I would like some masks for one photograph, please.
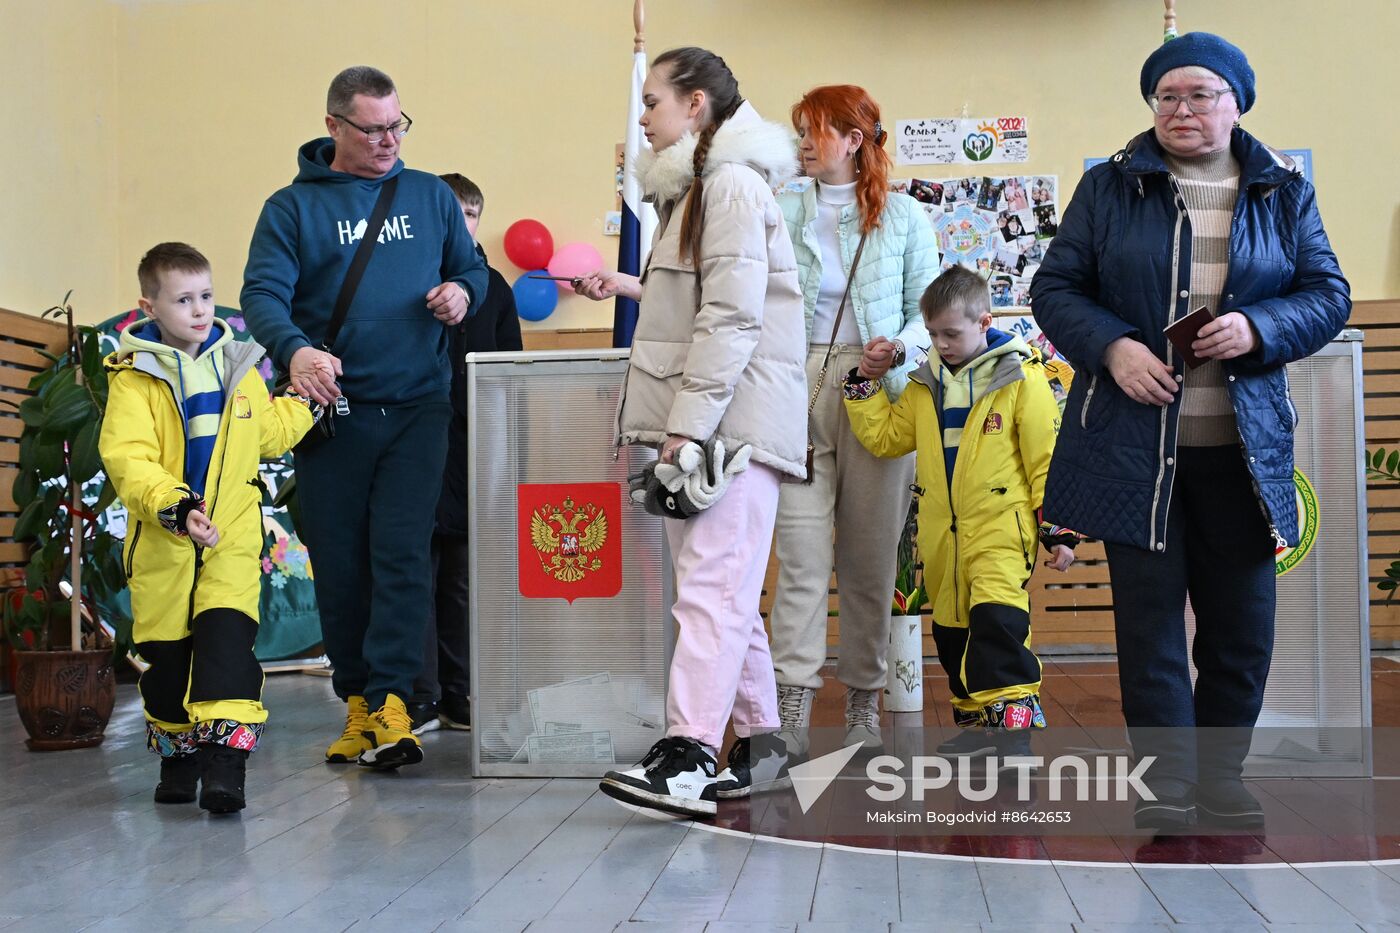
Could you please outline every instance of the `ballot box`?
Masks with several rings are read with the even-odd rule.
[[[665,732],[666,675],[673,641],[671,577],[662,520],[628,501],[628,478],[655,456],[649,448],[614,447],[616,409],[627,364],[627,349],[474,354],[467,356],[469,403],[470,628],[473,688],[473,775],[597,777],[616,765],[636,763]]]
[[[1360,777],[1372,773],[1368,562],[1366,520],[1361,332],[1348,329],[1316,355],[1288,365],[1289,399],[1297,412],[1294,448],[1300,542],[1277,555],[1277,603],[1275,648],[1262,712],[1246,766],[1246,776]],[[1188,617],[1189,634],[1194,634],[1194,620]]]

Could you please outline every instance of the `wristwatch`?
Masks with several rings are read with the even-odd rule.
[[[902,367],[905,363],[907,358],[907,354],[905,346],[901,340],[896,339],[892,341],[896,348],[895,354],[893,360],[893,367]]]

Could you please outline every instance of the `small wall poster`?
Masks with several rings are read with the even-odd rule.
[[[1028,121],[1024,116],[977,118],[938,118],[897,121],[894,141],[897,165],[934,164],[975,164],[1009,162],[1025,162],[1029,160]]]

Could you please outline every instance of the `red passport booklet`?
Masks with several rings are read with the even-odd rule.
[[[1194,368],[1207,361],[1192,350],[1192,344],[1201,328],[1215,318],[1205,306],[1201,306],[1173,323],[1164,329],[1164,333],[1189,367]]]

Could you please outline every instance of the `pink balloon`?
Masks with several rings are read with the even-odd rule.
[[[595,247],[587,243],[575,242],[560,247],[548,264],[549,275],[573,277],[585,276],[601,270],[604,264],[602,256]],[[557,283],[561,290],[572,291],[571,284],[565,280]]]

